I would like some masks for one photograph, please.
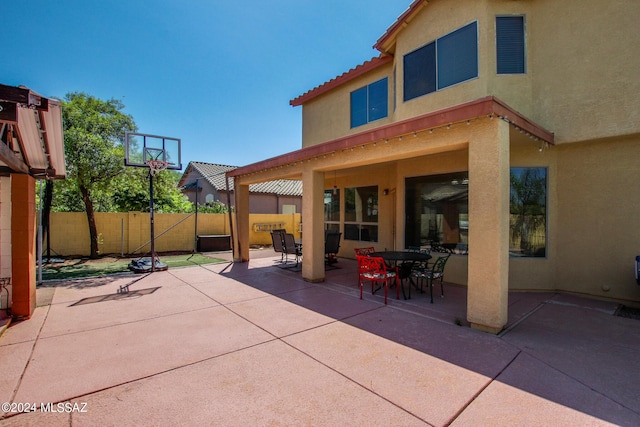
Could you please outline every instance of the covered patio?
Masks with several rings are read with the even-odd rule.
[[[537,125],[495,97],[486,97],[481,99],[319,144],[305,147],[299,150],[236,169],[226,174],[235,181],[236,195],[234,234],[234,262],[246,262],[249,258],[249,242],[248,189],[250,184],[276,179],[301,179],[303,183],[303,246],[302,277],[308,282],[324,282],[326,277],[324,265],[325,191],[334,188],[339,190],[348,186],[377,186],[379,196],[377,238],[371,242],[377,250],[408,248],[405,236],[405,178],[415,176],[468,171],[469,213],[468,254],[452,261],[451,274],[461,276],[467,291],[466,312],[463,316],[475,329],[498,334],[508,322],[509,256],[509,210],[510,170],[512,159],[522,152],[542,151],[554,142],[553,134]],[[353,257],[353,248],[364,242],[344,240],[339,257]]]

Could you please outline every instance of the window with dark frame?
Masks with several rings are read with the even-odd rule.
[[[344,211],[344,240],[378,242],[378,186],[368,186],[366,187],[353,187],[344,189],[345,206]]]
[[[338,232],[340,231],[340,189],[334,188],[335,189],[325,190],[324,195],[324,216],[325,230],[328,230]]]
[[[525,35],[524,16],[498,16],[496,19],[496,44],[497,74],[522,74],[526,72]]]
[[[433,251],[466,254],[468,246],[468,186],[469,180],[467,172],[442,174],[405,178],[405,213],[406,217],[405,228],[405,243],[408,249],[409,246],[431,248]]]
[[[438,90],[469,80],[478,76],[478,54],[477,23],[474,22],[444,36],[437,40]]]
[[[353,128],[387,117],[388,113],[388,78],[384,78],[352,92],[350,97],[351,105],[351,127]]]
[[[547,177],[547,169],[540,167],[533,167],[529,168],[510,168],[510,228],[509,232],[510,250],[510,255],[516,257],[546,257]]]
[[[429,93],[435,92],[437,84],[436,79],[436,43],[432,42],[404,56],[404,64],[403,96],[404,102]]]
[[[405,245],[410,246],[429,247],[433,250],[462,254],[466,253],[468,246],[469,216],[468,204],[468,172],[405,178]],[[547,257],[547,169],[543,167],[515,167],[510,169],[509,248],[510,257]]]
[[[478,45],[477,22],[473,22],[456,30],[405,55],[403,59],[404,72],[403,87],[403,100],[408,101],[417,97],[478,77]]]

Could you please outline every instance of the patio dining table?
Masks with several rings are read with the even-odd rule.
[[[411,299],[411,282],[409,285],[409,296],[406,295],[403,283],[404,278],[400,278],[400,272],[398,268],[398,263],[409,262],[424,262],[429,260],[433,257],[431,255],[423,252],[411,251],[378,251],[370,254],[370,256],[383,258],[386,263],[396,269],[396,273],[400,279],[404,299]],[[411,281],[410,271],[407,277]]]

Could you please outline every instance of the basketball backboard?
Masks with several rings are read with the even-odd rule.
[[[148,168],[147,160],[161,160],[168,163],[167,169],[174,170],[182,170],[181,157],[181,139],[138,133],[127,132],[125,139],[125,166],[143,167]]]

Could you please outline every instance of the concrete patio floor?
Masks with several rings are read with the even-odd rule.
[[[411,300],[397,300],[391,291],[388,305],[366,288],[364,300],[359,299],[355,261],[340,259],[337,269],[327,271],[325,283],[305,283],[299,273],[279,268],[271,251],[252,251],[250,263],[225,263],[175,269],[143,275],[125,275],[48,284],[38,288],[40,304],[31,320],[12,324],[0,338],[0,399],[15,405],[4,406],[0,426],[169,425],[322,425],[421,426],[578,425],[640,425],[640,321],[613,316],[617,304],[552,293],[510,293],[509,325],[498,337],[473,330],[466,323],[466,289],[445,284],[445,298],[429,303],[427,295],[413,292]],[[32,403],[39,411],[19,414],[11,411],[31,408]],[[129,294],[118,294],[119,287],[129,285]],[[49,412],[41,412],[41,402]]]

